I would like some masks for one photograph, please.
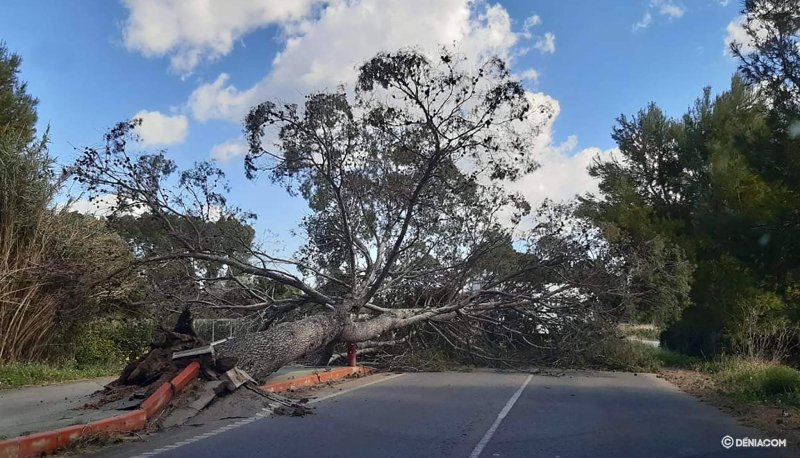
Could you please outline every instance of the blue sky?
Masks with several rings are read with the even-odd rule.
[[[559,117],[545,131],[537,154],[543,167],[514,188],[534,202],[548,196],[562,199],[593,188],[583,169],[591,156],[614,148],[609,132],[617,115],[633,113],[653,100],[673,115],[680,115],[707,85],[717,92],[726,88],[737,63],[724,53],[726,37],[733,32],[740,7],[736,0],[594,0],[469,2],[464,0],[406,1],[232,0],[207,3],[199,0],[58,1],[6,0],[0,18],[0,39],[23,57],[22,77],[29,82],[29,91],[40,99],[39,118],[52,129],[52,151],[60,163],[67,164],[76,156],[74,148],[98,144],[106,127],[146,110],[148,148],[163,148],[181,165],[211,158],[214,148],[232,182],[235,203],[260,215],[259,229],[286,235],[305,211],[302,202],[286,197],[280,188],[243,180],[240,118],[249,106],[269,97],[292,101],[309,91],[348,82],[357,63],[377,51],[409,44],[432,50],[442,41],[454,41],[467,56],[495,53],[509,57],[516,72],[529,76],[524,84],[543,101],[560,105]]]

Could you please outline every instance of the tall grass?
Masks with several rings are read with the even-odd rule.
[[[26,144],[7,130],[0,139],[0,362],[8,362],[37,359],[41,356],[54,328],[60,298],[48,283],[48,254],[59,231],[54,217],[53,200],[60,186],[60,180],[55,180],[51,171],[52,162],[46,151],[46,134],[41,141]]]
[[[738,357],[727,357],[719,360],[707,363],[700,367],[702,371],[712,374],[721,392],[743,402],[790,405],[800,406],[800,371],[773,361],[762,360]]]
[[[665,350],[633,341],[618,339],[610,339],[598,345],[591,361],[591,366],[604,369],[641,372],[657,372],[663,369],[685,369],[708,375],[713,380],[716,392],[743,403],[800,406],[800,371],[773,360],[760,359],[737,356],[725,356],[707,360]]]
[[[637,372],[655,372],[666,367],[692,369],[703,363],[701,359],[655,347],[639,342],[626,339],[608,338],[598,343],[592,350],[588,356],[586,366],[592,368]]]

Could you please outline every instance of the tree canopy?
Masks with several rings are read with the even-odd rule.
[[[263,331],[235,338],[222,345],[221,351],[236,355],[245,369],[262,377],[281,365],[337,341],[365,341],[420,323],[474,321],[471,333],[496,336],[482,339],[483,346],[496,347],[501,334],[522,345],[550,345],[604,324],[604,317],[621,309],[628,287],[613,280],[620,277],[613,255],[603,249],[586,223],[567,224],[568,207],[553,206],[540,212],[541,223],[514,248],[514,225],[531,210],[520,196],[507,192],[503,184],[537,168],[529,149],[540,128],[538,120],[549,108],[536,105],[500,58],[471,63],[445,49],[434,57],[411,50],[380,54],[361,65],[355,89],[308,94],[302,106],[267,101],[252,108],[244,123],[251,150],[245,160],[246,173],[255,180],[266,178],[305,198],[312,213],[302,222],[307,241],[295,258],[279,258],[245,236],[219,245],[215,229],[222,221],[237,226],[253,216],[227,204],[223,173],[207,162],[181,173],[163,153],[133,152],[135,122],[121,123],[107,135],[105,149],[86,149],[74,168],[77,178],[95,194],[117,195],[116,216],[139,208],[169,240],[160,241],[137,265],[192,265],[191,274],[183,278],[208,302],[220,301],[209,293],[222,277],[241,291],[226,308],[261,313],[271,324]],[[255,280],[260,278],[282,286],[289,294],[274,295]],[[462,348],[469,333],[450,332],[452,346]],[[198,269],[198,263],[212,263],[218,270]]]
[[[743,26],[750,37],[747,43],[732,43],[732,52],[741,59],[740,73],[734,76],[729,89],[712,98],[709,88],[681,118],[669,118],[653,103],[633,117],[621,116],[612,134],[619,147],[619,154],[611,161],[594,163],[589,172],[599,180],[600,195],[583,198],[583,211],[602,228],[607,241],[638,253],[658,246],[667,253],[665,269],[658,274],[662,284],[654,286],[661,296],[647,317],[669,326],[662,338],[671,348],[709,356],[722,350],[785,357],[787,336],[792,336],[800,318],[799,286],[800,276],[800,246],[796,237],[800,212],[799,163],[800,143],[793,127],[798,121],[798,40],[800,12],[795,1],[771,0],[750,0],[745,3]],[[690,300],[672,301],[668,292],[687,289],[691,286]]]

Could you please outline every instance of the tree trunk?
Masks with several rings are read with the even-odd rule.
[[[238,367],[244,370],[257,380],[262,380],[281,367],[333,342],[340,335],[345,323],[345,318],[335,313],[324,313],[315,315],[295,321],[282,323],[263,331],[233,338],[214,348],[217,352],[224,356],[232,356],[238,359]]]
[[[339,305],[336,312],[318,314],[294,321],[282,323],[266,330],[231,339],[214,348],[220,355],[238,357],[238,367],[244,370],[257,380],[262,380],[281,367],[302,357],[310,354],[337,341],[356,342],[374,339],[386,332],[413,324],[426,319],[449,318],[452,314],[434,316],[411,309],[396,310],[365,321],[353,323],[348,317],[349,307]]]
[[[315,366],[328,366],[331,359],[333,355],[338,339],[334,339],[326,345],[320,348],[312,353],[310,353],[306,359],[306,363]]]

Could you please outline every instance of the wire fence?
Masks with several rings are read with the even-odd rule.
[[[227,338],[237,337],[256,332],[263,323],[261,321],[245,317],[246,318],[224,319],[195,319],[193,323],[196,334],[201,338],[209,342]]]

